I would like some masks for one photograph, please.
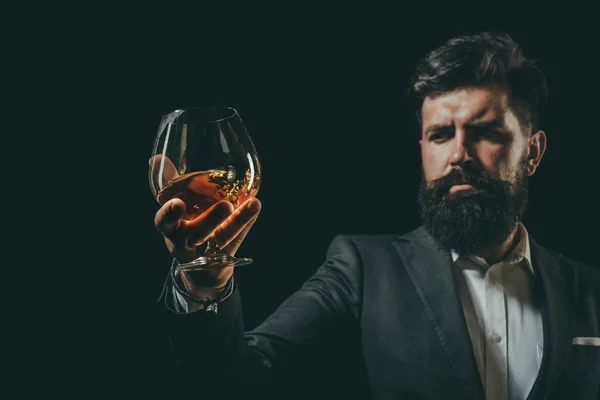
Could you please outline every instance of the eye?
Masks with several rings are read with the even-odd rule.
[[[495,130],[482,130],[477,132],[476,133],[476,137],[485,139],[496,140],[496,141],[502,138],[503,137],[503,133],[499,131]]]
[[[451,136],[451,134],[447,132],[437,132],[439,133],[435,133],[430,136],[430,141],[435,142],[442,142],[448,140]]]

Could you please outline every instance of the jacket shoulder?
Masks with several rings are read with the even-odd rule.
[[[423,227],[419,227],[411,231],[395,233],[367,234],[338,234],[334,239],[334,241],[339,240],[347,240],[355,243],[370,244],[388,244],[398,240],[418,240],[416,241],[427,239],[427,236]]]
[[[600,290],[600,269],[591,265],[571,258],[561,254],[558,255],[558,256],[562,263],[570,265],[574,270],[579,278],[579,282],[584,282],[589,285],[595,286]]]
[[[393,245],[393,243],[403,236],[400,234],[337,234],[330,243],[334,246],[344,245],[348,246],[349,245],[354,248],[360,253],[365,250],[370,250],[388,248]]]

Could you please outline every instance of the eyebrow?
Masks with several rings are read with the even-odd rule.
[[[468,123],[465,125],[469,128],[481,129],[484,128],[502,128],[505,126],[503,121],[496,119],[485,121]]]
[[[466,124],[466,127],[470,129],[485,129],[504,128],[504,123],[500,120],[496,119],[492,119],[492,120],[476,122],[471,122]],[[435,133],[453,131],[455,127],[451,124],[433,124],[426,129],[425,134],[426,137],[430,136]]]

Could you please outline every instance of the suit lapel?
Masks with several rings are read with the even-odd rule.
[[[463,313],[453,271],[450,253],[439,248],[433,238],[422,227],[396,240],[395,245],[411,279],[426,310],[435,331],[454,369],[457,378],[462,381],[465,392],[463,398],[484,400],[484,393],[472,348],[472,346]]]
[[[541,277],[536,283],[537,294],[542,304],[542,310],[544,333],[544,346],[542,364],[538,376],[528,399],[539,398],[544,398],[550,393],[558,375],[571,347],[574,327],[574,311],[576,300],[576,281],[575,270],[567,263],[560,263],[560,256],[555,256],[549,253],[530,237],[532,263],[536,275]],[[541,392],[541,396],[537,393]]]

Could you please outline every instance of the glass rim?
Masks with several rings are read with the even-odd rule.
[[[225,116],[221,118],[217,118],[213,120],[206,121],[203,123],[216,123],[230,119],[239,116],[237,109],[231,106],[197,105],[199,106],[194,106],[179,108],[165,114],[163,114],[162,119],[172,123],[172,122],[182,114],[187,111],[196,110],[205,110],[212,109],[225,110],[230,111],[230,115]]]

